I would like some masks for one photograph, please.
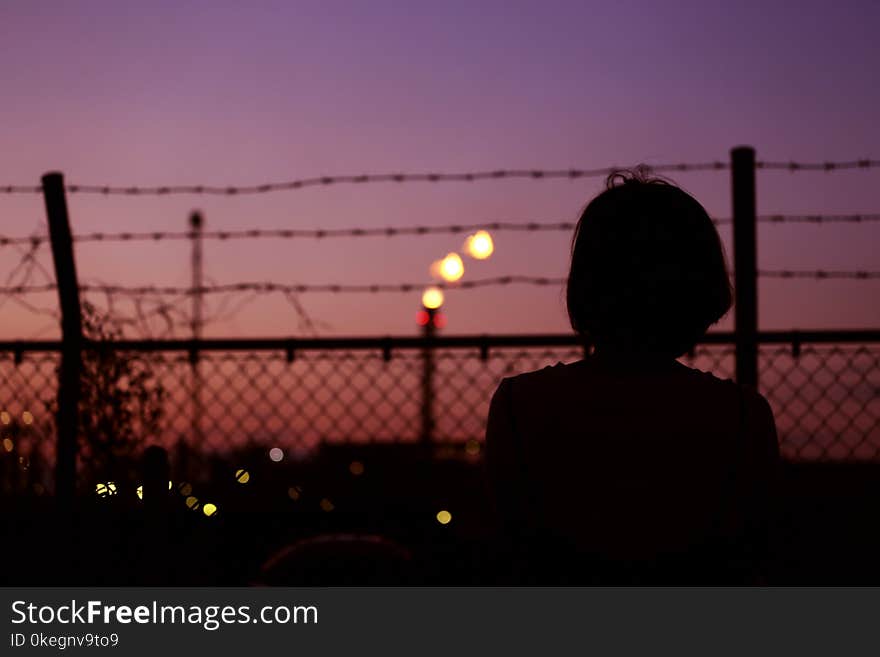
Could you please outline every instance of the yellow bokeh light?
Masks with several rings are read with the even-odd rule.
[[[439,263],[438,272],[440,277],[447,282],[455,282],[462,278],[464,271],[464,265],[460,256],[456,253],[448,253]]]
[[[184,496],[189,496],[192,491],[192,486],[186,482],[182,482],[178,487],[180,494]]]
[[[467,441],[465,446],[465,450],[468,455],[473,456],[479,454],[480,450],[480,445],[478,441],[473,439]]]
[[[436,519],[440,524],[445,525],[450,523],[452,519],[452,516],[450,512],[446,510],[440,510],[436,515]]]
[[[333,503],[327,498],[323,498],[320,502],[320,507],[323,511],[328,512],[333,511],[335,507]]]
[[[211,503],[206,503],[202,508],[204,515],[209,517],[213,515],[217,512],[217,506]]]
[[[0,411],[0,422],[2,422],[2,424],[6,425],[10,424],[11,420],[11,418],[10,414],[6,411],[2,411],[1,413]]]
[[[96,492],[99,497],[106,497],[113,496],[117,494],[117,488],[115,482],[110,481],[108,482],[101,482],[96,485]]]
[[[422,303],[425,308],[430,309],[438,309],[444,304],[444,296],[443,292],[440,288],[432,286],[425,289],[422,296]]]
[[[22,420],[24,424],[28,425],[32,424],[33,420],[34,419],[32,414],[28,411],[24,411],[22,414]]]
[[[494,252],[494,243],[490,234],[487,231],[481,230],[467,238],[464,248],[468,255],[475,259],[482,260],[489,258]]]
[[[10,438],[6,438],[4,439],[3,440],[3,446],[6,452],[12,452],[14,448],[14,444],[12,440]]]
[[[185,502],[187,507],[191,509],[196,509],[198,504],[198,500],[195,496],[190,496],[186,498]]]
[[[235,477],[239,483],[244,484],[248,483],[250,477],[249,472],[243,469],[236,470]]]

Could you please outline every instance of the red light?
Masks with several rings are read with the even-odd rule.
[[[431,319],[429,313],[425,310],[421,310],[416,313],[416,321],[419,326],[427,326]]]
[[[440,329],[446,326],[447,320],[444,314],[437,312],[433,319],[433,323],[434,327]]]

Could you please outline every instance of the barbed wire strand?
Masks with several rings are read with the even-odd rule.
[[[126,186],[79,184],[68,184],[65,189],[70,193],[158,196],[181,194],[227,195],[245,195],[294,190],[310,187],[343,184],[434,182],[471,182],[507,179],[573,179],[606,176],[626,168],[612,166],[589,169],[509,169],[463,172],[391,173],[327,176],[321,176],[251,185],[232,185],[228,186],[202,185]],[[866,159],[858,159],[849,161],[803,162],[757,161],[756,169],[799,171],[831,171],[853,169],[866,169],[880,167],[880,160]],[[710,162],[642,165],[644,169],[653,172],[719,171],[729,169],[729,162],[721,161]],[[42,193],[42,186],[14,185],[0,186],[0,194]]]
[[[366,228],[362,227],[331,229],[251,229],[206,231],[200,234],[201,238],[223,241],[272,238],[283,239],[312,238],[310,239],[417,236],[443,234],[462,234],[480,230],[522,232],[571,232],[577,224],[571,221],[547,222],[492,222],[484,223],[456,224]],[[191,231],[167,231],[127,232],[96,232],[73,235],[73,242],[157,242],[169,240],[193,240],[197,234]],[[809,224],[867,223],[880,222],[880,213],[863,214],[803,215],[762,215],[756,218],[759,223],[780,224],[784,223]],[[0,235],[0,246],[23,245],[38,245],[48,242],[49,236],[39,235],[12,237]],[[712,220],[720,225],[733,223],[729,217]]]
[[[867,158],[845,161],[836,161],[814,162],[807,163],[792,161],[785,162],[763,161],[756,162],[756,169],[799,171],[829,171],[860,169],[867,169],[880,167],[880,160],[875,160]]]
[[[294,190],[310,187],[349,184],[433,182],[473,182],[509,179],[574,179],[605,176],[625,168],[613,166],[589,169],[506,169],[460,172],[390,173],[326,176],[320,176],[251,185],[230,185],[226,186],[204,185],[125,186],[68,184],[65,189],[70,193],[82,193],[108,195],[136,195],[159,196],[178,194],[230,195],[245,195]],[[648,167],[652,172],[722,170],[729,168],[729,163],[719,161],[698,163],[659,164]],[[0,187],[0,193],[42,193],[42,186],[6,185]]]
[[[124,295],[172,295],[187,296],[197,294],[214,294],[240,292],[300,294],[305,293],[365,293],[410,292],[422,290],[430,285],[449,290],[460,289],[470,289],[521,284],[537,286],[555,286],[565,284],[566,278],[515,275],[448,283],[443,282],[425,283],[319,284],[289,284],[273,282],[242,282],[202,286],[198,288],[174,286],[130,286],[95,284],[85,284],[80,286],[81,293],[94,293]],[[880,271],[852,270],[758,270],[758,276],[769,278],[826,280],[831,279],[846,279],[861,280],[880,279]],[[14,295],[51,292],[56,289],[55,284],[9,286],[0,288],[0,295]]]

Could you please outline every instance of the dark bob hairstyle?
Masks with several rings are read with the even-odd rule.
[[[698,201],[670,182],[649,176],[644,168],[610,174],[605,190],[587,205],[577,224],[572,244],[571,265],[567,285],[567,307],[572,328],[598,350],[628,355],[676,358],[691,350],[704,333],[728,311],[732,302],[732,293],[720,238],[710,217]]]

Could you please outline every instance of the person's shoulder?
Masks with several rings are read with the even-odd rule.
[[[748,414],[752,416],[772,416],[772,409],[766,398],[753,385],[741,384],[728,377],[720,377],[713,373],[687,366],[683,367],[695,381],[708,388],[713,388],[722,394],[734,396],[738,399]]]
[[[680,367],[679,371],[684,372],[698,382],[708,386],[714,386],[722,389],[735,390],[738,385],[735,381],[728,377],[720,377],[714,373],[696,368],[692,366],[679,362]]]
[[[539,387],[543,388],[555,381],[560,381],[569,373],[574,364],[565,364],[560,361],[553,365],[549,365],[539,369],[505,377],[499,385],[499,389],[514,390],[524,390]]]
[[[754,391],[745,386],[739,384],[729,377],[719,376],[714,373],[680,363],[681,367],[679,372],[689,379],[691,384],[700,388],[715,396],[719,396],[733,400],[740,400],[747,404],[751,402]]]

